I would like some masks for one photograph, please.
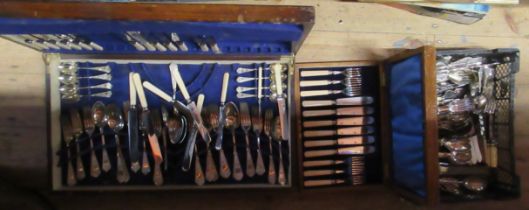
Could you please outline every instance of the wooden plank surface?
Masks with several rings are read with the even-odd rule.
[[[529,175],[529,141],[525,141],[529,135],[529,94],[523,94],[529,90],[529,58],[529,1],[523,1],[519,7],[493,7],[489,14],[481,21],[471,25],[462,25],[428,17],[420,16],[379,4],[342,2],[331,0],[252,0],[243,2],[235,1],[220,2],[227,3],[300,5],[313,5],[316,10],[316,23],[296,57],[297,62],[362,60],[381,60],[403,48],[414,48],[427,43],[439,47],[515,47],[521,50],[521,70],[517,77],[515,107],[516,149],[517,169],[522,178],[522,198],[509,201],[492,201],[445,205],[438,209],[526,209],[529,198],[529,183],[526,179]],[[376,187],[372,190],[361,191],[353,195],[349,194],[331,194],[315,190],[301,193],[266,192],[259,194],[234,192],[184,193],[162,193],[150,195],[140,194],[94,194],[64,197],[56,195],[51,197],[59,209],[117,209],[129,206],[138,209],[187,209],[205,209],[209,207],[232,207],[231,209],[416,209],[417,207],[401,200],[392,193],[380,187]],[[13,170],[28,171],[28,167],[32,169],[44,170],[45,144],[45,118],[44,72],[41,54],[0,39],[0,70],[2,74],[0,81],[0,110],[0,168]],[[5,173],[20,175],[12,178],[21,182],[36,183],[46,183],[47,177],[21,173],[11,173]],[[202,202],[206,194],[209,202]],[[30,186],[46,187],[44,184]]]

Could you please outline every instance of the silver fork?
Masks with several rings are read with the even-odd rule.
[[[274,161],[273,157],[273,153],[272,132],[273,109],[269,109],[265,112],[264,133],[267,135],[269,143],[270,148],[269,157],[268,181],[271,185],[276,183],[276,174]]]
[[[250,145],[249,136],[248,134],[250,130],[252,125],[251,122],[249,109],[248,104],[243,102],[244,103],[240,103],[240,116],[241,126],[245,134],[246,146],[246,172],[248,176],[248,177],[252,177],[256,174],[255,167],[253,161],[252,155],[250,149]]]
[[[257,144],[257,151],[256,170],[256,174],[258,175],[262,175],[265,173],[265,169],[261,151],[260,140],[260,136],[262,132],[263,128],[263,124],[259,108],[255,106],[256,107],[252,107],[251,112],[251,123],[253,126],[253,130],[256,136]]]

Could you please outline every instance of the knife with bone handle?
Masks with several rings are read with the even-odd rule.
[[[130,99],[129,106],[127,114],[127,122],[129,141],[129,156],[131,164],[130,168],[133,172],[137,172],[140,168],[139,158],[140,156],[138,145],[139,147],[138,118],[138,114],[136,106],[137,95],[134,83],[133,78],[134,73],[129,73],[129,89]]]
[[[310,80],[306,81],[300,81],[299,85],[301,86],[299,87],[310,87],[323,86],[339,84],[343,81],[341,80]]]
[[[140,76],[138,73],[134,73],[133,78],[134,85],[142,108],[142,126],[143,132],[147,132],[147,138],[151,148],[152,155],[154,159],[154,168],[153,181],[156,186],[159,186],[163,184],[163,176],[161,170],[161,166],[163,159],[158,139],[156,134],[155,134],[153,126],[150,117],[150,111],[148,110],[148,106]]]
[[[171,69],[173,79],[175,80],[183,96],[186,101],[188,109],[190,110],[193,115],[194,120],[198,128],[203,140],[208,144],[211,142],[211,138],[208,131],[203,124],[203,122],[200,111],[198,113],[197,107],[194,101],[192,101],[189,94],[187,90],[187,88],[181,76],[179,71],[178,66],[176,63],[172,63],[169,65],[170,71]]]
[[[368,96],[363,96],[359,97],[355,97],[339,98],[335,100],[305,100],[302,102],[302,106],[305,107],[311,107],[330,106],[334,106],[332,105],[341,106],[346,106],[363,105],[372,104],[374,100],[373,99],[372,97]]]
[[[363,155],[370,154],[376,151],[374,146],[354,146],[352,147],[348,147],[335,149],[321,150],[306,151],[304,154],[305,158],[312,158],[329,156],[340,155]]]
[[[336,130],[312,130],[304,131],[303,134],[304,137],[316,137],[333,136],[337,135],[337,136],[358,135],[372,134],[375,130],[374,127],[370,126],[357,126],[359,127],[354,127],[340,128]]]
[[[304,147],[308,148],[321,147],[331,146],[352,145],[357,145],[372,144],[375,142],[375,138],[372,136],[359,136],[355,137],[345,137],[339,138],[336,140],[316,140],[304,141]]]
[[[195,149],[195,145],[196,137],[198,132],[198,128],[197,124],[194,120],[193,115],[191,110],[189,110],[187,106],[180,102],[175,100],[170,96],[149,82],[143,82],[143,86],[154,94],[168,102],[173,104],[173,105],[176,110],[180,110],[182,115],[187,119],[190,125],[188,129],[187,143],[185,149],[184,156],[182,162],[182,171],[188,171],[191,167],[193,156]]]
[[[370,116],[366,116],[368,117],[353,117],[339,118],[335,120],[328,120],[308,121],[304,121],[303,123],[303,127],[306,128],[320,127],[329,126],[336,126],[334,125],[341,126],[346,126],[365,125],[369,125],[374,123],[374,118]]]
[[[302,71],[300,75],[302,77],[311,77],[324,76],[335,75],[339,75],[343,73],[343,71],[339,71],[325,70],[319,70],[315,71]]]
[[[302,115],[304,116],[302,117],[312,117],[329,116],[333,115],[340,116],[345,116],[364,115],[368,115],[374,113],[374,109],[371,107],[349,107],[345,108],[339,108],[335,110],[330,109],[328,110],[311,110],[303,111]]]

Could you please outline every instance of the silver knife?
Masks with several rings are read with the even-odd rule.
[[[374,127],[370,126],[357,126],[359,127],[354,127],[340,128],[336,130],[312,130],[304,131],[303,134],[304,137],[318,137],[329,136],[333,136],[338,135],[336,136],[357,135],[361,135],[370,134],[374,132]]]
[[[341,106],[350,106],[361,105],[372,104],[374,100],[373,99],[372,97],[368,96],[362,96],[360,97],[353,97],[341,98],[334,100],[305,100],[302,102],[302,106],[305,107],[311,107],[330,106],[334,105]]]
[[[137,172],[140,168],[140,164],[139,160],[140,158],[138,140],[139,142],[138,123],[138,115],[136,105],[136,96],[137,98],[135,87],[132,76],[135,73],[129,73],[129,86],[130,100],[128,112],[127,117],[128,126],[129,146],[129,153],[131,165],[130,167],[133,172]]]
[[[304,154],[305,158],[311,158],[328,156],[341,155],[361,155],[370,154],[376,151],[374,146],[354,146],[352,147],[340,148],[338,149],[322,150],[306,151]]]
[[[176,63],[171,63],[169,66],[171,72],[171,76],[175,79],[177,84],[183,95],[187,103],[187,107],[190,109],[196,124],[201,135],[203,140],[208,144],[211,142],[211,138],[207,129],[203,124],[203,120],[202,119],[201,114],[198,110],[196,105],[194,101],[192,101],[186,87],[184,82],[181,76]]]
[[[366,137],[362,136],[358,136],[356,137],[345,137],[339,138],[336,140],[316,140],[304,141],[304,147],[308,148],[321,147],[329,146],[346,145],[358,145],[369,144],[373,144],[375,140],[373,136],[368,136]]]
[[[217,137],[215,147],[218,150],[222,150],[223,134],[225,122],[225,116],[224,112],[226,99],[227,95],[227,90],[229,83],[229,73],[227,72],[225,73],[224,73],[222,86],[221,93],[221,97],[219,109],[218,118]]]

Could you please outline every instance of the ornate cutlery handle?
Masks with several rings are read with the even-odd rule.
[[[220,152],[219,150],[220,168],[220,173],[221,177],[226,179],[230,177],[231,173],[231,171],[228,164],[226,157],[224,153],[224,150],[221,148]]]
[[[262,175],[264,174],[266,170],[265,171],[264,163],[260,147],[260,145],[257,150],[257,154],[256,167],[256,174],[258,175]],[[260,140],[256,141],[259,142],[259,141]]]
[[[92,76],[82,77],[78,77],[78,79],[86,79],[95,80],[93,79],[101,80],[110,81],[112,78],[113,77],[109,74],[102,74],[100,75]]]
[[[163,175],[161,171],[160,163],[155,163],[153,177],[153,181],[154,185],[159,186],[163,185],[164,179],[163,180]]]
[[[129,181],[130,177],[126,163],[124,159],[122,149],[119,143],[119,137],[117,133],[115,136],[116,145],[117,149],[116,151],[117,165],[117,171],[116,178],[119,183],[125,183]]]
[[[269,135],[270,149],[269,159],[268,176],[268,182],[271,184],[275,184],[276,182],[276,177],[275,166],[273,156],[272,138]]]
[[[147,152],[147,148],[144,140],[143,142],[143,150],[142,165],[142,169],[141,167],[142,174],[146,175],[150,173],[151,169],[150,170],[150,165],[148,159]]]
[[[76,171],[77,179],[80,180],[84,179],[86,175],[85,176],[85,171],[83,163],[81,154],[80,153],[80,146],[77,140],[79,139],[76,139],[75,144],[76,144],[76,148],[78,153],[76,159],[76,163],[77,167]]]
[[[71,155],[69,148],[68,146],[67,149],[67,159],[66,157],[67,165],[67,185],[70,186],[76,185],[77,181],[75,176],[73,164],[72,164],[70,159]]]
[[[218,180],[218,176],[219,176],[216,168],[212,153],[208,145],[207,149],[206,170],[206,180],[210,182],[214,182],[214,181]]]
[[[337,111],[335,110],[310,110],[308,111],[303,111],[302,115],[304,116],[302,117],[308,117],[325,116],[333,115],[337,114]]]
[[[93,140],[89,136],[91,154],[90,157],[90,173],[91,177],[98,178],[101,173],[100,168],[95,152],[93,142]]]
[[[104,172],[108,172],[111,168],[111,164],[109,158],[108,152],[106,146],[106,142],[105,137],[102,126],[100,129],[101,136],[102,152],[102,168]]]
[[[105,83],[101,84],[92,86],[79,87],[78,89],[105,89],[112,89],[112,84],[110,83]]]
[[[195,146],[195,175],[194,180],[197,185],[201,186],[205,184],[205,180],[204,175],[200,161],[197,148]]]
[[[236,145],[235,131],[232,131],[233,149],[233,178],[237,181],[243,180],[242,179],[244,175],[243,174],[243,173],[239,158]]]
[[[112,97],[112,92],[110,91],[105,91],[107,92],[96,93],[89,95],[83,95],[86,97],[95,97],[108,98]]]
[[[252,177],[254,176],[256,172],[255,167],[253,161],[252,155],[250,150],[249,137],[247,132],[245,132],[246,148],[246,173],[248,177]]]
[[[306,100],[302,102],[302,106],[305,107],[312,107],[329,106],[334,105],[337,103],[333,100]]]
[[[278,179],[278,183],[283,186],[286,185],[286,178],[284,166],[283,161],[282,150],[282,146],[281,141],[283,140],[280,140],[279,143],[279,162]]]

